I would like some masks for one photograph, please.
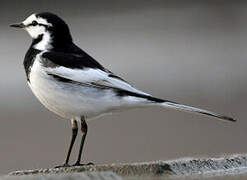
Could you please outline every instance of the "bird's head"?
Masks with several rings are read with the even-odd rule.
[[[41,50],[49,50],[49,49],[62,47],[67,44],[72,42],[72,38],[69,29],[68,25],[60,18],[56,15],[51,13],[46,12],[42,12],[42,13],[33,14],[31,15],[22,22],[20,23],[9,25],[12,27],[20,28],[26,30],[32,38],[33,40],[32,47]]]

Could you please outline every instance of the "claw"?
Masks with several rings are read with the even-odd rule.
[[[95,164],[91,162],[84,164],[77,162],[71,166],[88,166],[93,165]]]

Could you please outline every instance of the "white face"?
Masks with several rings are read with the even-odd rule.
[[[40,50],[49,50],[51,47],[52,49],[51,42],[52,40],[51,35],[47,30],[48,27],[52,27],[52,24],[47,22],[47,20],[38,16],[37,18],[35,14],[32,14],[32,15],[22,22],[23,23],[25,27],[24,28],[29,34],[33,39],[37,39],[41,34],[43,39],[33,46],[33,48]]]
[[[47,20],[40,17],[36,17],[35,13],[34,15],[33,13],[32,15],[27,18],[27,19],[22,22],[26,27],[24,29],[28,32],[30,36],[34,39],[38,38],[39,35],[49,33],[46,30],[45,26],[52,26],[52,24],[48,23]]]

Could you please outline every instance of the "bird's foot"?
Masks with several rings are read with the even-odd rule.
[[[94,163],[90,162],[85,164],[78,162],[77,162],[71,166],[87,166],[94,165]]]
[[[66,162],[65,164],[57,166],[54,167],[56,168],[60,168],[71,167],[71,165],[67,164]]]

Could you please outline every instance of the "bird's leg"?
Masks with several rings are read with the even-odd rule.
[[[81,125],[82,137],[79,151],[78,158],[76,162],[73,166],[77,166],[88,165],[93,165],[93,163],[83,164],[80,163],[81,159],[82,152],[84,144],[88,129],[88,127],[84,117],[82,117],[81,120]]]
[[[70,144],[66,159],[64,164],[60,166],[56,166],[56,168],[63,167],[67,167],[71,166],[69,164],[68,165],[70,156],[75,140],[78,132],[78,128],[77,121],[73,119],[71,120],[72,128],[72,135]]]

